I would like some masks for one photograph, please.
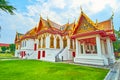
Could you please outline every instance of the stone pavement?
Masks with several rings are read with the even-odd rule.
[[[117,61],[119,70],[119,75],[118,80],[120,80],[120,59]]]
[[[120,76],[119,77],[120,73],[119,75],[120,70],[119,72],[120,66],[120,60],[119,60],[114,64],[109,66],[110,70],[110,72],[106,79],[104,80],[120,80],[120,79],[118,79]]]

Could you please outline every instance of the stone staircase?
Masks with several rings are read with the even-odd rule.
[[[59,57],[59,55],[63,52],[65,48],[64,48],[60,50],[55,57],[55,62],[57,62],[61,61]]]

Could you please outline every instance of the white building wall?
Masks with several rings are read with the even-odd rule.
[[[34,39],[28,39],[26,43],[26,49],[34,49]],[[23,48],[22,47],[22,49],[23,49]]]

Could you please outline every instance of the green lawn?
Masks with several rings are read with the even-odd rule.
[[[0,53],[0,59],[11,59],[15,58],[13,54],[14,53]]]
[[[3,61],[0,61],[0,80],[103,80],[106,75],[108,71],[108,70],[97,68],[88,67],[84,66],[72,65],[72,64],[56,63],[46,62],[42,61],[32,60],[7,60]]]

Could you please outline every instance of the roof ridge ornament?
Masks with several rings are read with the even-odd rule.
[[[40,12],[40,19],[42,19],[42,16]]]
[[[83,12],[83,10],[81,5],[80,8],[82,14]]]
[[[114,12],[112,10],[112,14],[110,18],[111,19],[113,19],[114,15]]]

